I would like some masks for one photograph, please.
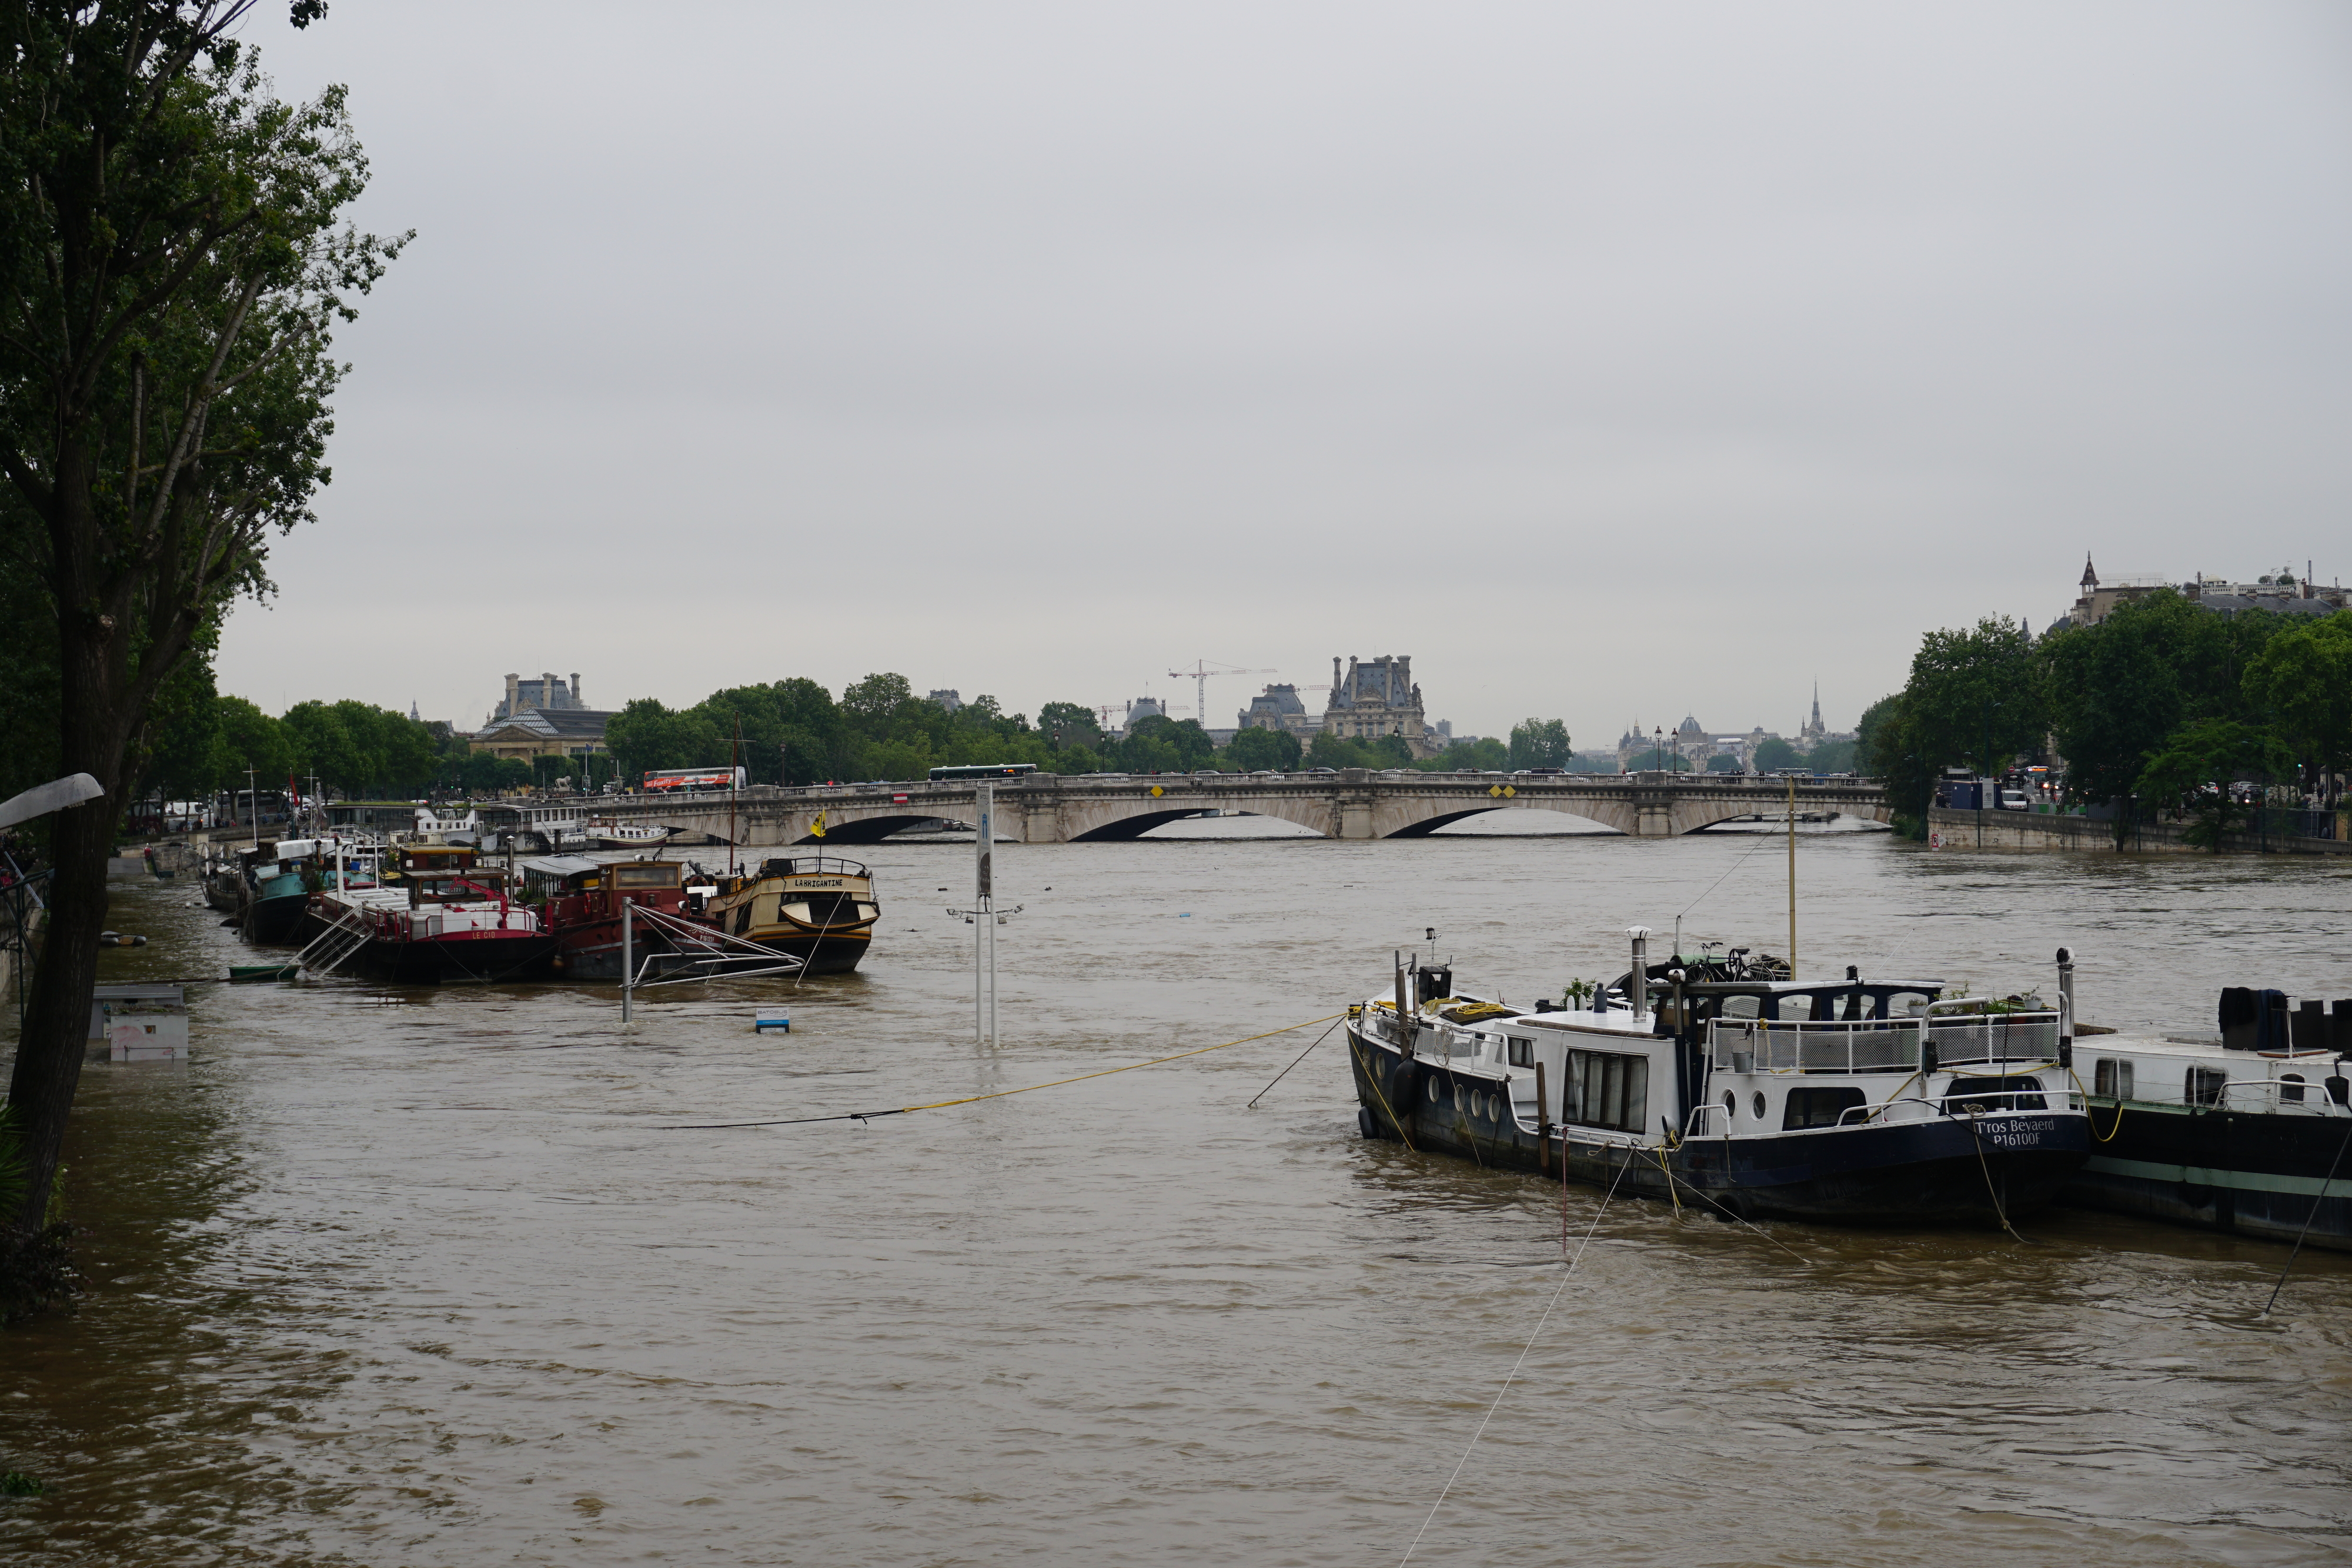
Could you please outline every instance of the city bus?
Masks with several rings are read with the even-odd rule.
[[[1012,763],[1007,764],[933,767],[928,776],[933,781],[1027,777],[1039,771],[1034,763]]]
[[[648,792],[696,791],[742,788],[746,781],[745,768],[719,767],[715,768],[650,771],[644,775],[643,789]]]

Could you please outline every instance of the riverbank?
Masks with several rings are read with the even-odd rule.
[[[1929,841],[1938,847],[2010,851],[2057,851],[2098,853],[2116,853],[2113,823],[2086,817],[1993,810],[1981,811],[1931,807],[1928,815]],[[2305,856],[2352,855],[2352,841],[2233,833],[2223,840],[2223,852]],[[2133,826],[2126,834],[2123,852],[2211,854],[2210,848],[2187,841],[2185,826],[2147,821]]]

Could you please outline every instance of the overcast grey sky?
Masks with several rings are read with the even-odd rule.
[[[2249,575],[2290,561],[2351,577],[2352,9],[2339,4],[1220,4],[451,5],[345,0],[299,35],[274,0],[248,29],[285,95],[344,81],[376,174],[362,221],[419,235],[339,344],[351,361],[320,521],[278,545],[274,604],[236,613],[219,659],[221,685],[266,706],[349,696],[478,725],[509,672],[581,671],[593,706],[805,674],[834,688],[880,669],[1018,708],[1193,694],[1165,673],[1203,658],[1328,682],[1331,655],[1411,653],[1433,716],[1480,734],[1556,715],[1589,747],[1631,722],[1793,729],[1816,676],[1833,727],[1899,684],[1920,632],[1995,612],[2059,614],[2089,549],[2104,572]],[[1211,683],[1216,725],[1268,676]]]

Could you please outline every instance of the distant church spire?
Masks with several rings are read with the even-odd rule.
[[[416,702],[413,698],[410,716],[413,721],[421,723],[421,716]]]
[[[2095,590],[2098,586],[2099,581],[2093,565],[2090,552],[2086,551],[2085,567],[2080,585],[2086,593]]]
[[[1819,705],[1818,680],[1814,684],[1811,716],[1811,727],[1818,732],[1824,728],[1822,722]]]

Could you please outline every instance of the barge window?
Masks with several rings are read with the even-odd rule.
[[[1533,1043],[1531,1040],[1516,1037],[1508,1037],[1508,1064],[1515,1067],[1531,1067],[1534,1063]]]
[[[1720,1017],[1727,1019],[1753,1020],[1760,1016],[1762,999],[1754,994],[1728,996],[1722,1000]]]
[[[2032,1077],[1956,1077],[1948,1087],[1943,1103],[1946,1113],[1963,1115],[2045,1110],[2041,1081]]]
[[[1788,1093],[1783,1123],[1784,1131],[1837,1126],[1845,1110],[1866,1103],[1864,1092],[1857,1087],[1792,1088]]]
[[[2194,1105],[2219,1106],[2223,1103],[2229,1080],[2227,1070],[2192,1067],[2188,1071],[2185,1103]]]
[[[2122,1100],[2132,1098],[2134,1090],[2134,1063],[2126,1059],[2097,1059],[2095,1068],[2094,1092],[2096,1096]]]
[[[1646,1084],[1649,1063],[1646,1057],[1608,1052],[1577,1051],[1570,1053],[1570,1102],[1577,1113],[1572,1119],[1580,1125],[1638,1132],[1646,1122]]]
[[[2305,1097],[2305,1080],[2300,1074],[2286,1074],[2282,1077],[2279,1097],[2284,1103],[2302,1103]]]

